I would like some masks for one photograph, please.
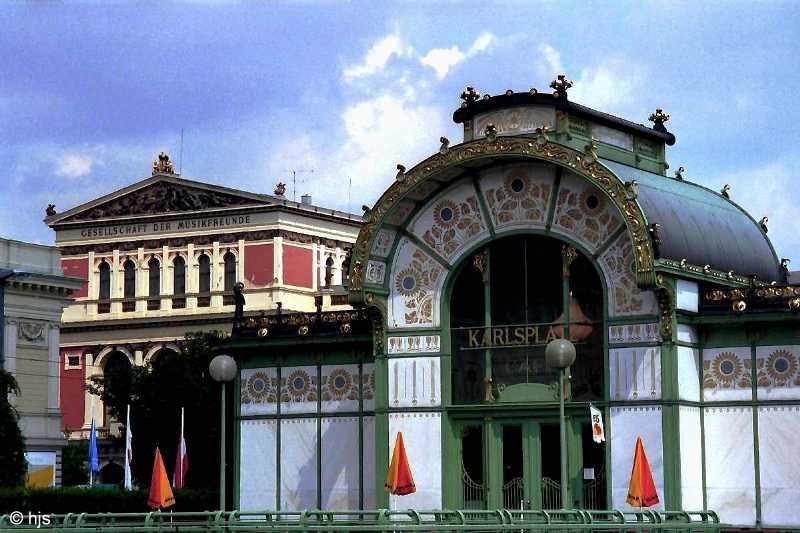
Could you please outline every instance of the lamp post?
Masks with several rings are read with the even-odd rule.
[[[218,355],[212,359],[209,365],[209,373],[214,380],[221,383],[221,416],[220,420],[221,426],[220,461],[220,485],[219,494],[221,511],[225,511],[225,483],[226,441],[225,410],[226,384],[235,378],[237,370],[237,366],[235,360],[231,357],[227,355]]]
[[[560,457],[561,479],[560,487],[561,491],[561,507],[566,509],[567,491],[567,461],[566,438],[565,416],[564,399],[564,385],[565,371],[570,365],[574,363],[576,356],[576,350],[574,344],[566,339],[555,339],[548,343],[545,350],[545,358],[547,363],[550,367],[559,369],[559,391],[558,391],[560,414]]]

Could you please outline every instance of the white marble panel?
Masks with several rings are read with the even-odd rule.
[[[278,387],[277,368],[259,368],[257,369],[245,369],[241,370],[240,388],[241,414],[245,416],[252,415],[275,414],[277,410]]]
[[[658,323],[643,323],[641,324],[633,324],[615,325],[609,326],[609,344],[645,343],[646,342],[661,342],[660,332]]]
[[[412,358],[393,358],[388,360],[389,368],[389,407],[432,407],[441,405],[441,395],[440,362],[438,357],[414,357]]]
[[[315,413],[318,409],[318,378],[316,366],[299,366],[295,367],[281,367],[281,403],[280,408],[282,414],[309,413]]]
[[[660,347],[631,347],[610,350],[609,358],[610,374],[610,388],[612,400],[633,400],[650,401],[661,398],[661,360]]]
[[[375,447],[375,418],[371,416],[363,418],[363,447],[364,451],[363,462],[364,498],[364,509],[376,509],[376,485],[375,460],[376,456]]]
[[[481,138],[485,136],[486,127],[490,124],[494,125],[498,135],[515,135],[534,132],[538,128],[545,126],[551,130],[555,129],[555,109],[551,106],[526,105],[490,111],[476,115],[473,120],[473,134],[475,138]]]
[[[800,405],[784,405],[786,406],[762,407],[758,408],[759,441],[759,456],[761,495],[762,525],[766,527],[800,527],[800,512],[797,507],[800,502],[800,460],[800,438]]]
[[[439,320],[440,292],[446,276],[445,270],[440,264],[407,238],[402,238],[395,253],[390,282],[390,290],[388,308],[388,327],[395,328],[438,326]]]
[[[622,224],[622,219],[617,208],[609,198],[603,192],[583,178],[571,173],[565,173],[562,178],[558,189],[555,214],[553,220],[552,231],[566,236],[579,242],[592,252],[596,251],[600,245],[607,241]]]
[[[757,387],[756,393],[759,400],[800,399],[800,346],[758,346],[756,351]]]
[[[367,282],[380,285],[383,284],[385,278],[386,264],[381,261],[369,260],[367,265],[366,280]]]
[[[699,349],[682,346],[677,346],[678,388],[679,399],[691,401],[700,401],[699,351]]]
[[[743,526],[753,526],[755,522],[755,486],[753,424],[753,413],[751,407],[706,407],[704,415],[706,493],[708,508],[717,511],[721,521],[728,524]]]
[[[676,308],[692,312],[698,312],[699,308],[699,285],[695,282],[679,279],[676,284],[677,295],[676,298]]]
[[[317,419],[313,418],[281,419],[280,435],[281,449],[280,467],[281,477],[281,490],[280,494],[281,510],[288,511],[318,508],[317,499],[317,458],[318,454],[317,441]]]
[[[243,420],[240,427],[240,462],[239,509],[243,511],[251,511],[272,510],[276,509],[276,486],[277,422],[273,420]]]
[[[637,437],[641,437],[652,473],[660,502],[652,509],[664,509],[663,443],[662,442],[662,413],[660,407],[652,406],[635,407],[611,407],[610,438],[612,467],[612,503],[614,509],[627,510],[634,509],[625,501],[627,496]]]
[[[690,325],[684,324],[678,324],[677,329],[677,340],[682,342],[691,343],[698,343],[699,341],[698,335],[695,327]]]
[[[680,457],[681,467],[681,484],[682,510],[701,510],[703,506],[703,497],[702,474],[703,469],[701,439],[701,412],[699,407],[687,406],[679,406]]]
[[[431,201],[417,214],[409,225],[408,230],[442,257],[454,264],[464,250],[474,243],[489,236],[488,224],[483,217],[478,198],[478,194],[471,179],[465,178],[448,188]]]
[[[482,193],[493,224],[498,233],[519,228],[543,228],[546,224],[555,177],[555,166],[536,163],[524,163],[499,166],[494,166],[480,174],[479,181]]]
[[[635,259],[632,245],[628,233],[623,233],[615,241],[600,257],[599,263],[609,289],[609,296],[608,303],[610,316],[614,317],[644,315],[655,315],[658,311],[656,298],[652,290],[640,290],[636,281],[635,268]]]
[[[440,353],[441,340],[440,335],[413,335],[411,336],[392,336],[387,338],[388,355],[422,353]]]
[[[442,505],[442,475],[441,422],[441,413],[389,413],[389,449],[387,453],[390,461],[397,432],[402,432],[412,474],[417,490],[414,494],[403,496],[390,495],[390,509],[439,509]]]
[[[322,419],[321,424],[322,467],[321,478],[321,508],[333,510],[350,510],[357,509],[359,505],[359,444],[358,417],[332,417]],[[372,451],[365,448],[365,453]]]
[[[371,253],[376,256],[384,258],[388,257],[396,235],[396,231],[385,228],[381,228],[378,232],[373,243]]]
[[[322,412],[357,412],[359,408],[358,394],[359,390],[359,378],[358,365],[322,365],[322,395],[321,408]]]
[[[727,347],[723,348],[711,348],[703,350],[703,397],[705,401],[748,400],[752,399],[752,376],[751,349],[747,347]]]

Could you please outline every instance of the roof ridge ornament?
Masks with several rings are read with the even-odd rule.
[[[685,168],[683,166],[679,166],[679,168],[675,171],[674,176],[676,180],[683,181],[684,179],[683,173],[685,172]]]
[[[730,194],[731,186],[728,184],[724,184],[723,188],[721,189],[720,193],[724,198],[729,199],[730,199]]]
[[[472,86],[467,86],[462,93],[460,97],[463,101],[460,107],[466,107],[470,105],[476,101],[480,98],[480,92],[476,91]]]
[[[152,169],[152,175],[154,176],[161,173],[172,174],[176,174],[173,163],[171,162],[169,157],[166,153],[162,151],[153,162]]]
[[[567,79],[565,74],[558,74],[555,80],[550,83],[550,87],[554,90],[553,97],[567,99],[567,90],[571,88],[574,84],[571,80]]]
[[[654,113],[650,115],[649,120],[654,123],[653,130],[658,131],[662,133],[668,133],[668,131],[664,125],[670,119],[670,115],[663,112],[662,108],[657,108]]]

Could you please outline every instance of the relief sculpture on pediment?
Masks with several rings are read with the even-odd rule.
[[[74,215],[70,220],[96,220],[106,218],[133,215],[159,214],[173,212],[190,211],[214,208],[229,207],[259,203],[252,199],[206,190],[184,187],[176,184],[163,182],[154,184],[143,189],[129,194]]]

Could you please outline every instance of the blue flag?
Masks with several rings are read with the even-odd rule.
[[[96,431],[94,418],[92,418],[90,434],[88,456],[88,460],[90,475],[93,474],[99,473],[99,465],[96,435]]]

